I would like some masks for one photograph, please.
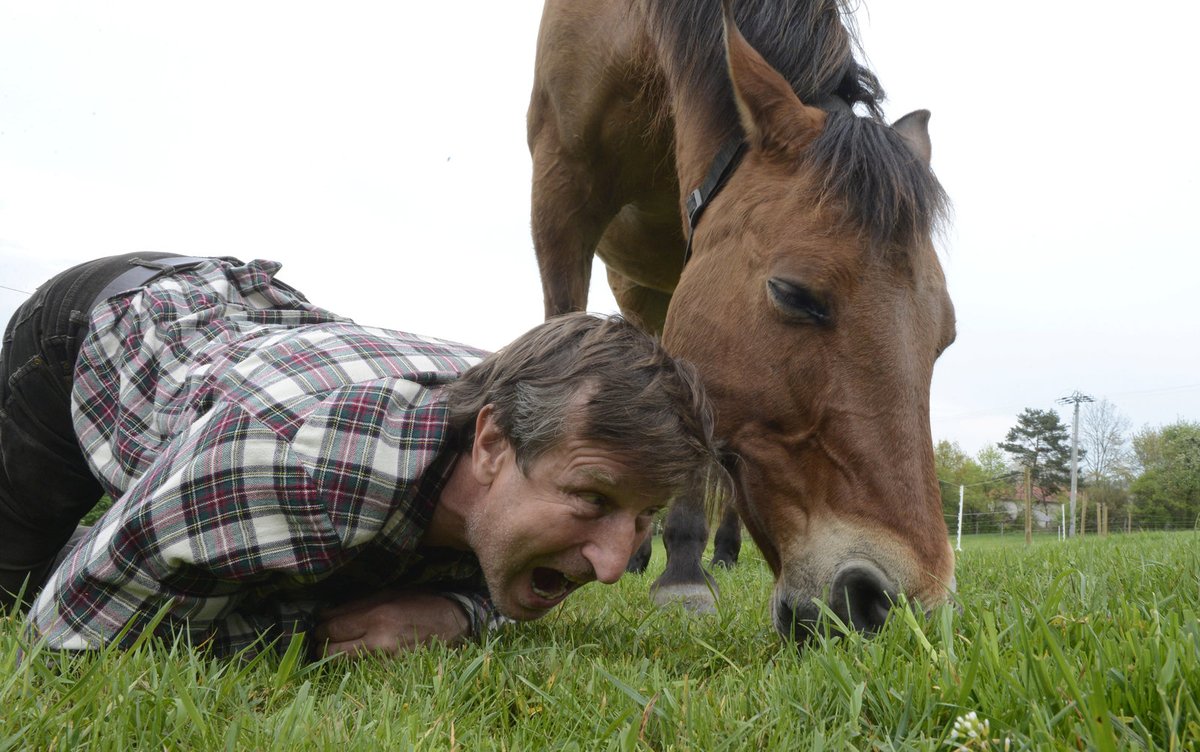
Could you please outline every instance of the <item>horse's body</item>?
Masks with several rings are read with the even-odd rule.
[[[953,587],[953,565],[933,465],[928,410],[932,363],[953,338],[954,316],[931,238],[945,199],[928,166],[927,113],[915,113],[889,127],[879,119],[877,82],[853,60],[853,39],[834,0],[743,0],[734,11],[750,43],[730,24],[725,49],[719,0],[546,0],[529,119],[529,140],[534,163],[533,228],[548,315],[585,308],[593,254],[600,254],[621,311],[698,366],[718,410],[718,428],[733,454],[739,513],[776,575],[773,615],[783,633],[815,619],[813,598],[828,597],[836,613],[863,628],[877,628],[898,591],[932,607]],[[698,563],[708,535],[701,499],[678,500],[667,520],[668,569],[654,586],[658,597],[704,601],[712,584]],[[724,186],[710,196],[685,267],[686,197],[704,181],[712,160],[732,138],[748,144]],[[737,519],[728,515],[718,535],[717,558],[736,557]]]

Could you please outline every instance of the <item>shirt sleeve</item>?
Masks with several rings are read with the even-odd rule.
[[[168,613],[155,631],[165,634],[185,628],[194,644],[208,643],[221,655],[251,647],[260,639],[286,638],[311,627],[314,606],[285,596],[325,577],[345,557],[343,535],[335,528],[311,478],[291,455],[292,447],[254,417],[234,406],[211,410],[166,448],[150,469],[133,484],[54,574],[30,609],[29,622],[50,648],[74,650],[94,649],[114,642],[129,645],[165,607]]]
[[[439,591],[439,594],[456,602],[463,610],[467,616],[470,626],[470,635],[476,637],[482,637],[492,630],[513,622],[498,612],[488,593],[476,591],[447,591]]]

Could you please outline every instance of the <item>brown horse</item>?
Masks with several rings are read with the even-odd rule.
[[[818,597],[857,628],[877,630],[900,591],[929,608],[945,600],[954,586],[954,562],[941,509],[929,424],[929,393],[934,361],[956,336],[953,309],[932,239],[947,202],[929,166],[928,112],[917,111],[889,126],[881,119],[879,82],[853,58],[856,41],[842,0],[741,0],[732,11],[715,0],[546,0],[528,122],[533,163],[533,230],[548,316],[585,308],[593,253],[607,264],[609,283],[625,317],[662,336],[671,352],[695,362],[718,409],[718,427],[731,453],[739,514],[776,576],[771,616],[780,632],[791,634],[816,622]],[[653,587],[657,601],[683,597],[699,608],[712,598],[711,579],[699,564],[708,533],[701,500],[678,500],[666,522],[667,569]],[[727,515],[717,536],[718,557],[736,555],[737,519]]]

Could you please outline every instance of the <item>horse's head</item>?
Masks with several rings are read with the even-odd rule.
[[[719,428],[734,455],[740,515],[777,577],[772,612],[777,628],[786,635],[817,620],[816,598],[824,599],[838,616],[862,629],[878,629],[899,592],[929,608],[946,600],[954,585],[954,561],[942,513],[929,424],[929,396],[934,361],[955,337],[955,316],[931,237],[945,199],[929,168],[928,112],[913,113],[890,127],[842,108],[831,112],[805,104],[727,20],[726,37],[730,74],[748,146],[743,161],[711,204],[696,230],[694,252],[675,292],[663,336],[671,351],[696,363],[718,408]]]

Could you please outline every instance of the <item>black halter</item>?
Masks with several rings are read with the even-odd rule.
[[[725,184],[736,169],[748,146],[741,136],[735,135],[727,140],[716,155],[702,184],[689,195],[686,201],[688,225],[684,264],[690,260],[693,238],[697,222],[708,204]],[[834,94],[814,99],[813,105],[833,114],[843,112],[853,115],[853,107],[840,95]]]
[[[693,239],[697,222],[709,203],[726,183],[740,162],[747,147],[746,142],[738,135],[727,140],[715,157],[707,175],[702,184],[689,195],[686,201],[688,228],[684,264],[690,260]]]

